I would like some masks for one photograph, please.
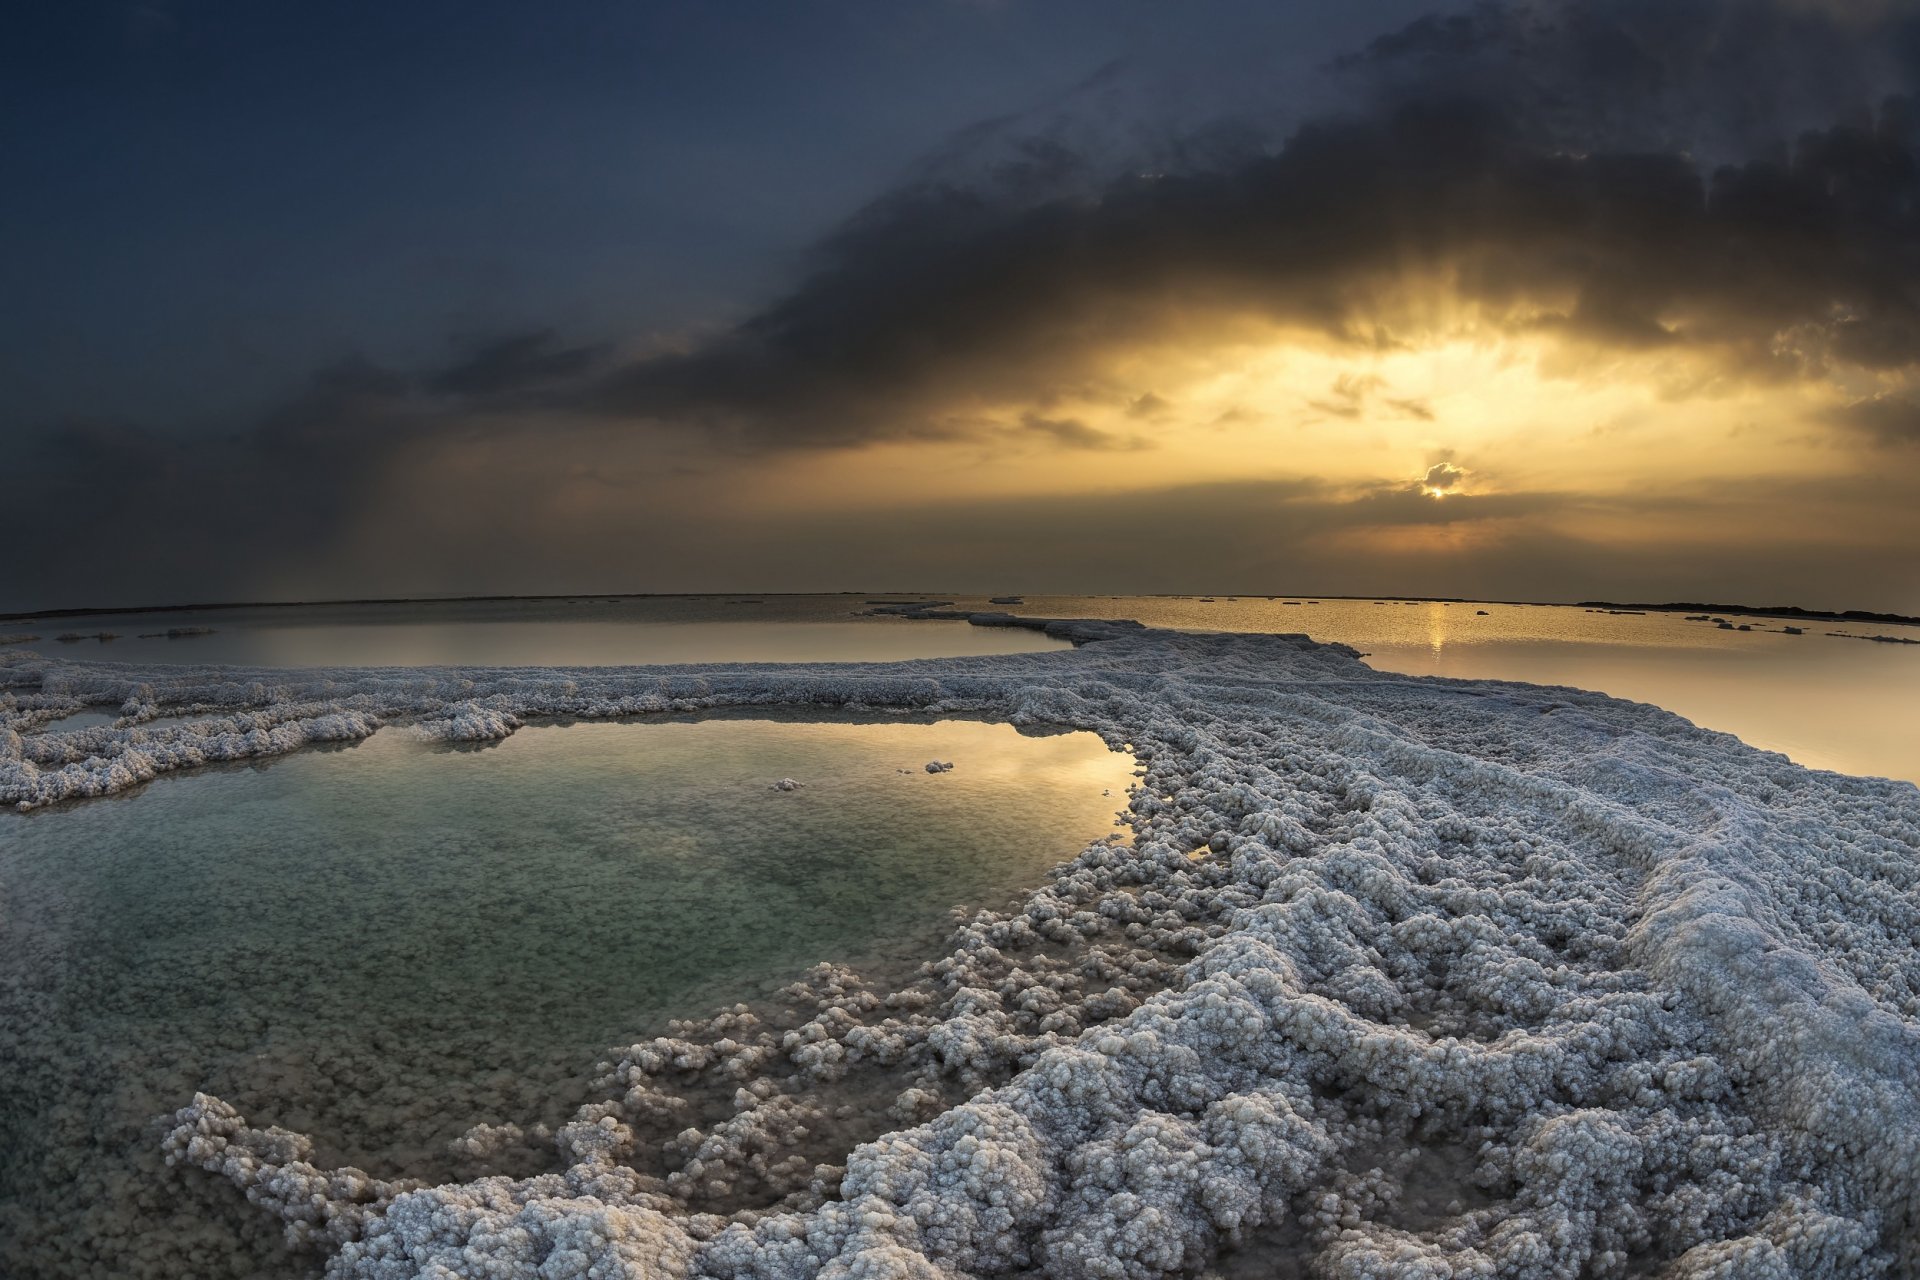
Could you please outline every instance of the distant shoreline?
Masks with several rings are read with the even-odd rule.
[[[1753,606],[1733,604],[1688,602],[1648,603],[1622,603],[1606,601],[1580,601],[1576,607],[1602,608],[1656,612],[1716,613],[1749,616],[1844,622],[1870,622],[1890,624],[1920,626],[1920,617],[1862,610],[1831,611],[1811,610],[1796,606]]]
[[[0,612],[0,621],[17,622],[70,618],[227,611],[249,609],[284,609],[359,606],[619,600],[826,596],[866,597],[889,596],[924,599],[942,595],[965,597],[974,593],[847,591],[772,592],[734,591],[708,592],[576,592],[523,595],[507,594],[413,597],[376,597],[279,601],[224,601],[112,607],[104,606]],[[1797,606],[1760,606],[1701,602],[1627,603],[1599,600],[1563,602],[1476,599],[1460,597],[1421,597],[1300,593],[1275,595],[1262,592],[1215,592],[1215,598],[1261,599],[1368,600],[1453,604],[1473,603],[1525,607],[1611,609],[1650,612],[1701,612],[1808,620],[1920,626],[1920,616],[1860,610],[1812,610]],[[1095,599],[1115,594],[1144,599],[1196,598],[1195,593],[1138,592],[1069,594],[1070,598]],[[1029,592],[1039,597],[1054,593]]]

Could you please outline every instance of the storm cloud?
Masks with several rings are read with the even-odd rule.
[[[1852,402],[1833,413],[1833,421],[1844,428],[1861,433],[1870,440],[1883,445],[1920,445],[1920,403],[1911,397],[1889,394],[1883,394]]]
[[[1437,282],[1508,330],[1548,330],[1599,349],[1685,348],[1750,378],[1820,378],[1838,364],[1907,371],[1920,359],[1920,182],[1911,91],[1920,33],[1915,19],[1799,5],[1685,4],[1495,7],[1417,24],[1343,64],[1367,109],[1304,123],[1279,149],[1222,170],[1124,175],[1085,195],[1024,206],[931,181],[880,199],[818,248],[813,274],[779,302],[695,350],[636,361],[584,390],[579,407],[651,422],[690,425],[762,447],[833,445],[937,430],[953,404],[1067,395],[1097,378],[1098,357],[1116,346],[1153,341],[1169,314],[1246,313],[1365,349],[1415,339],[1403,295],[1410,282]]]
[[[715,473],[738,460],[932,442],[1151,456],[1179,407],[1115,355],[1204,342],[1215,329],[1252,323],[1356,355],[1413,348],[1466,315],[1477,333],[1552,337],[1566,369],[1647,351],[1682,355],[1701,381],[1857,388],[1812,428],[1874,448],[1917,439],[1909,380],[1920,365],[1920,174],[1913,93],[1920,64],[1920,22],[1902,7],[1767,0],[1652,4],[1587,2],[1483,6],[1424,19],[1329,63],[1305,112],[1276,84],[1272,110],[1201,123],[1136,156],[1081,151],[1055,118],[1028,131],[1009,121],[959,142],[818,242],[789,286],[737,322],[678,335],[563,334],[541,323],[459,344],[437,363],[337,361],[247,423],[184,432],[88,420],[43,429],[10,447],[20,475],[0,523],[9,539],[65,528],[16,589],[37,601],[69,579],[257,584],[270,564],[366,552],[368,513],[393,510],[402,477],[413,501],[438,512],[485,494],[477,515],[538,546],[592,541],[552,527],[558,513],[498,506],[514,490],[627,486],[633,504],[677,512],[673,475]],[[1416,473],[1305,511],[1327,528],[1517,518],[1551,507],[1544,497],[1455,493],[1456,467],[1420,487]],[[1427,428],[1437,416],[1427,400],[1357,373],[1304,403],[1334,430],[1371,414]],[[127,531],[159,523],[174,531],[165,572],[105,573],[128,549]],[[637,536],[633,519],[607,517],[595,501],[568,516],[613,538]],[[1128,428],[1105,430],[1069,406],[1109,402]],[[456,451],[467,469],[435,490],[435,467]],[[1231,537],[1217,504],[1196,526]],[[98,523],[73,528],[74,509],[100,510]]]

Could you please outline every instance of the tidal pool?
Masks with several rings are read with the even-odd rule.
[[[997,906],[1113,827],[1133,765],[1089,733],[1038,734],[981,722],[704,720],[536,725],[484,750],[438,749],[391,727],[358,746],[167,778],[117,798],[0,817],[0,1194],[0,1274],[42,1277],[303,1275],[314,1262],[285,1253],[276,1228],[221,1181],[161,1165],[157,1143],[167,1115],[201,1089],[231,1100],[257,1119],[315,1135],[325,1164],[354,1163],[379,1176],[456,1177],[462,1170],[446,1144],[476,1123],[564,1118],[606,1048],[657,1033],[666,1019],[769,995],[816,961],[898,972],[934,954],[953,907]]]

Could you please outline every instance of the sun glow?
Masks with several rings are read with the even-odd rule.
[[[888,507],[907,502],[1135,492],[1184,485],[1247,481],[1309,481],[1330,490],[1358,493],[1394,486],[1438,502],[1500,493],[1576,491],[1592,497],[1764,487],[1772,480],[1844,473],[1851,460],[1808,436],[1804,423],[1829,409],[1834,392],[1823,384],[1787,387],[1709,380],[1687,366],[1702,359],[1671,351],[1602,355],[1575,347],[1549,331],[1504,334],[1483,328],[1413,345],[1362,346],[1316,334],[1233,323],[1211,330],[1189,322],[1173,340],[1109,352],[1087,375],[1042,394],[972,398],[928,407],[925,430],[873,445],[782,453],[732,472],[732,483],[773,509],[811,510],[827,495],[843,506]]]

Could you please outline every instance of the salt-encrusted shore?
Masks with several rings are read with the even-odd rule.
[[[839,969],[808,974],[787,1019],[742,1006],[610,1056],[587,1107],[552,1135],[505,1115],[463,1138],[476,1177],[430,1188],[314,1166],[308,1141],[202,1095],[182,1108],[168,1157],[225,1175],[340,1276],[743,1277],[1286,1275],[1783,1277],[1920,1275],[1920,789],[1811,771],[1653,708],[1563,689],[1388,676],[1304,637],[1177,634],[1108,623],[1055,623],[1074,651],[876,665],[665,668],[266,671],[126,666],[0,654],[0,802],[25,807],[120,790],[168,770],[355,739],[396,720],[454,742],[505,736],[527,719],[750,707],[861,707],[969,714],[1094,730],[1141,761],[1131,840],[1094,843],[1013,912],[979,915],[909,984],[884,992]],[[55,717],[99,705],[123,712],[118,725],[48,731]],[[553,1171],[521,1176],[528,1147],[545,1152]]]

